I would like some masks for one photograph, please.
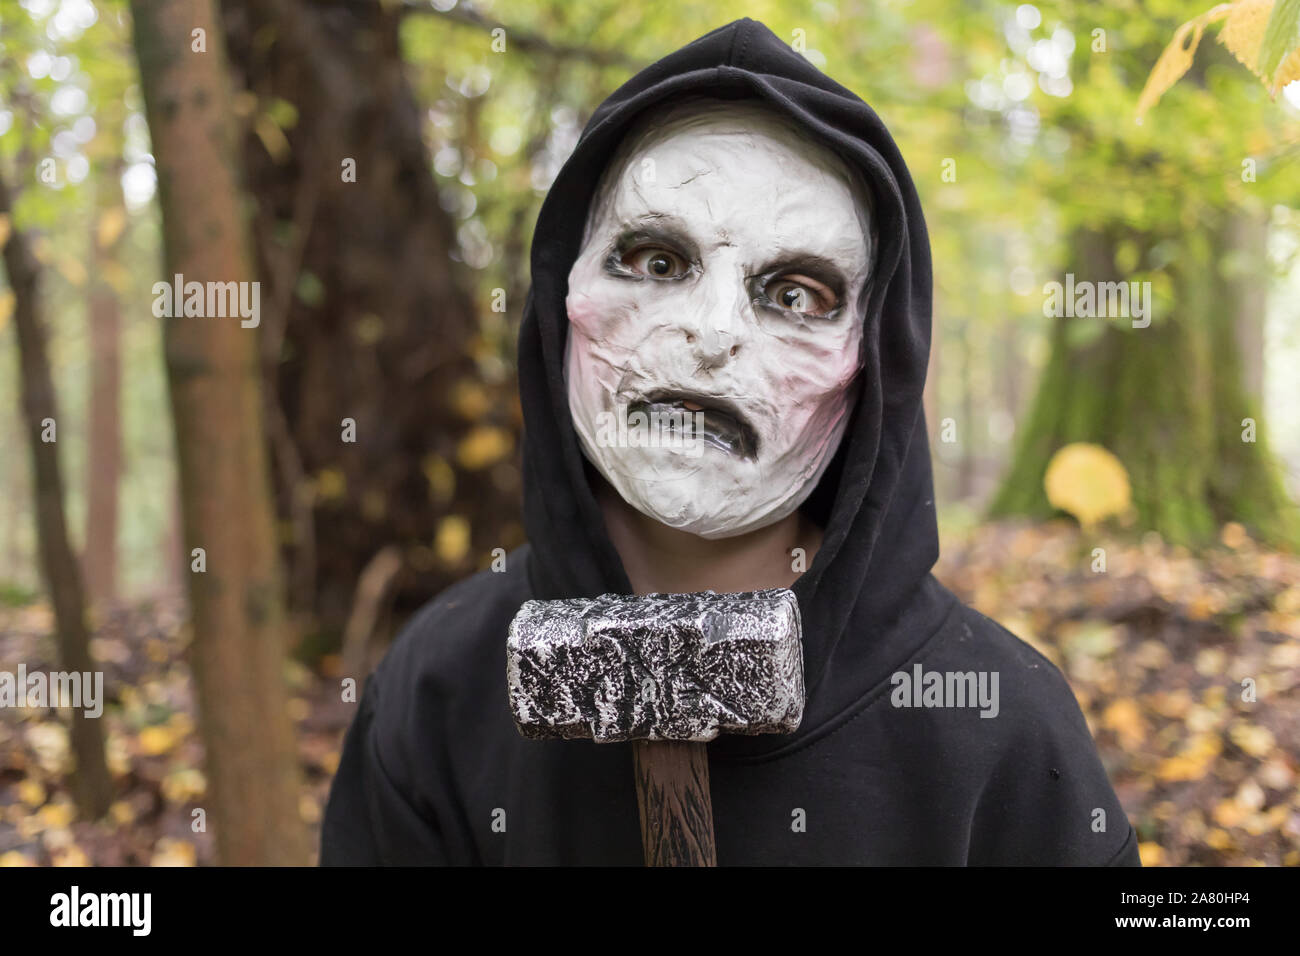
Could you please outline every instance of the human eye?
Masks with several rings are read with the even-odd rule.
[[[764,285],[762,292],[767,300],[778,307],[799,314],[827,319],[839,306],[839,298],[829,286],[809,276],[801,274],[786,274],[775,277]]]
[[[636,274],[659,278],[677,278],[686,274],[690,266],[682,255],[662,246],[650,245],[642,245],[623,253],[620,259],[622,265]]]

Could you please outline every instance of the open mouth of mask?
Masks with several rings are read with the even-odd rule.
[[[658,391],[644,399],[633,400],[628,406],[629,416],[641,413],[652,428],[655,422],[671,431],[680,431],[682,441],[694,441],[740,459],[756,460],[758,441],[757,433],[740,409],[728,401],[698,394]]]

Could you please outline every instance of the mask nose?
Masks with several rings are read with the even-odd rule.
[[[749,305],[743,281],[734,281],[734,289],[713,288],[700,296],[700,301],[683,316],[680,327],[684,343],[698,370],[707,371],[721,367],[742,350],[746,336],[744,311]]]

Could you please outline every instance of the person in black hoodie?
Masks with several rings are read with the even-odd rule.
[[[506,697],[505,642],[508,625],[524,601],[634,593],[791,587],[800,606],[807,699],[801,727],[791,735],[721,736],[707,744],[719,865],[1139,865],[1136,836],[1110,785],[1076,701],[1058,669],[1014,635],[961,603],[932,576],[938,538],[922,399],[931,328],[931,254],[919,200],[899,151],[875,112],[756,22],[742,19],[705,35],[634,76],[598,108],[542,205],[532,245],[532,283],[520,332],[518,366],[524,416],[524,509],[528,544],[507,556],[504,571],[480,573],[444,591],[411,621],[366,683],[331,790],[321,836],[321,864],[639,865],[643,858],[629,743],[523,739],[513,724]],[[663,117],[718,116],[717,101],[736,104],[730,128],[749,123],[779,153],[784,130],[802,131],[808,147],[789,146],[823,174],[823,197],[840,188],[846,206],[804,242],[830,251],[767,273],[755,268],[725,343],[712,325],[714,358],[684,317],[681,346],[708,372],[749,346],[743,323],[841,321],[840,356],[857,354],[850,376],[828,375],[823,417],[792,418],[785,437],[744,401],[710,407],[711,393],[632,396],[704,414],[711,447],[700,460],[699,494],[678,502],[657,497],[644,470],[627,478],[593,438],[582,386],[600,379],[582,359],[600,350],[598,282],[696,282],[703,273],[690,236],[617,228],[613,255],[591,259],[606,271],[583,270],[584,252],[600,251],[610,186]],[[758,459],[781,442],[804,452],[806,482],[745,487],[739,459]],[[708,501],[711,467],[742,505]],[[627,361],[641,379],[654,379],[650,365]]]

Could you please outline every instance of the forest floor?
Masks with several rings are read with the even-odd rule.
[[[1145,865],[1300,865],[1300,580],[1300,558],[1263,549],[1230,524],[1219,547],[1196,557],[1150,536],[1139,542],[1086,538],[1072,524],[1003,524],[984,525],[958,540],[947,541],[937,575],[961,597],[1037,648],[1064,671],[1089,722],[1107,771],[1139,836]],[[183,607],[176,601],[115,610],[96,622],[92,651],[103,667],[107,705],[103,718],[117,795],[105,820],[78,821],[68,789],[68,736],[58,712],[43,708],[0,709],[0,865],[205,864],[214,858],[210,832],[197,831],[206,785],[186,650]],[[353,705],[340,705],[337,659],[326,658],[319,672],[294,664],[290,675],[304,781],[299,811],[315,836]],[[0,609],[0,669],[58,670],[47,605]]]

